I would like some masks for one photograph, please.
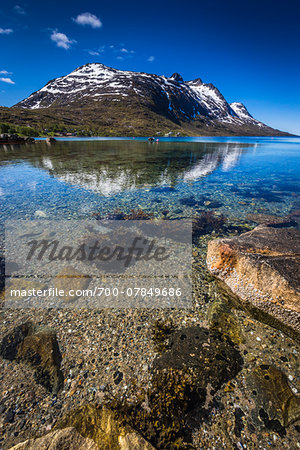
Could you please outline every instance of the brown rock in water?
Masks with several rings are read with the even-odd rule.
[[[39,438],[27,440],[14,446],[9,450],[78,450],[98,450],[98,447],[95,442],[88,438],[85,438],[78,433],[75,428],[70,427],[61,430],[57,430],[53,431],[46,435]]]
[[[18,348],[28,334],[32,333],[33,327],[32,322],[27,322],[18,326],[10,333],[5,336],[2,340],[0,344],[0,354],[3,358],[11,361],[15,359],[17,355]]]
[[[133,431],[134,432],[129,432],[125,434],[124,435],[120,434],[118,439],[119,445],[120,450],[154,450],[154,447],[139,434],[137,432]]]
[[[300,419],[300,397],[295,395],[292,391],[289,385],[287,376],[281,371],[272,365],[266,364],[262,364],[253,370],[248,378],[247,383],[252,393],[256,406],[252,414],[255,421],[260,420],[266,426],[271,429],[279,431],[281,427],[285,427]]]
[[[200,216],[193,219],[192,226],[193,235],[196,236],[205,234],[221,229],[227,221],[226,217],[222,215],[218,216],[212,211],[205,211],[201,212]]]
[[[45,387],[49,392],[57,393],[63,385],[63,377],[59,367],[61,363],[61,355],[55,334],[48,331],[26,336],[18,348],[18,351],[16,359],[19,362],[24,362],[31,366],[34,370],[34,377],[38,383]]]
[[[234,344],[238,345],[244,342],[242,330],[236,318],[232,312],[228,304],[221,300],[218,299],[211,303],[208,309],[207,316],[208,323],[211,330],[216,331],[220,333],[224,336],[229,338]]]
[[[207,386],[209,385],[215,390],[219,389],[223,383],[236,376],[241,369],[243,364],[243,360],[239,352],[220,334],[198,326],[190,326],[192,327],[183,328],[171,333],[168,339],[168,349],[155,359],[153,363],[154,375],[161,379],[163,378],[163,374],[169,371],[185,371],[186,369],[192,374],[193,384],[189,387],[189,391],[194,401],[198,395],[200,402],[205,400]],[[187,405],[189,410],[191,405]]]
[[[187,327],[175,330],[171,323],[156,322],[153,335],[156,347],[159,343],[160,353],[153,362],[150,381],[148,388],[136,393],[136,401],[115,398],[110,401],[109,406],[119,420],[135,429],[157,449],[193,448],[192,441],[195,409],[197,409],[197,416],[208,413],[208,409],[212,406],[214,394],[225,382],[236,376],[242,368],[243,360],[239,352],[228,339],[219,334],[198,326]],[[128,450],[140,447],[128,446]],[[66,422],[69,427],[72,423]],[[127,441],[130,435],[126,435]]]
[[[31,322],[27,322],[15,328],[3,338],[0,344],[0,354],[4,359],[15,360],[20,363],[26,363],[34,369],[34,377],[38,383],[45,387],[50,392],[56,393],[63,387],[63,376],[60,370],[61,356],[57,340],[54,331],[47,329],[37,331]]]
[[[191,419],[195,408],[201,408],[208,409],[212,402],[213,396],[223,383],[236,376],[241,369],[244,361],[237,349],[226,339],[219,334],[198,326],[191,326],[167,333],[166,337],[167,343],[161,354],[154,359],[152,370],[151,387],[147,393],[147,409],[137,408],[132,417],[132,424],[136,424],[149,441],[157,448],[191,448],[184,445],[192,443],[192,434]]]
[[[59,290],[64,290],[65,295],[62,299],[67,303],[71,302],[77,299],[80,296],[74,295],[72,297],[69,293],[70,290],[73,290],[75,295],[76,291],[82,291],[87,286],[90,281],[90,279],[87,275],[83,274],[71,266],[67,266],[59,272],[53,281],[53,286]]]
[[[276,228],[264,226],[258,226],[253,230],[234,238],[213,240],[208,243],[207,264],[209,271],[222,280],[243,303],[265,314],[274,321],[274,325],[288,328],[300,333],[300,230],[296,229]]]
[[[5,306],[9,308],[9,307],[16,308],[22,307],[27,296],[23,294],[27,292],[32,289],[39,290],[43,290],[46,288],[46,284],[40,280],[36,281],[32,279],[18,278],[14,278],[10,277],[12,278],[7,278],[6,282],[5,291]]]
[[[80,434],[86,438],[92,439],[101,450],[154,450],[154,447],[138,433],[128,425],[123,424],[113,411],[106,407],[97,406],[92,404],[86,404],[66,414],[60,422],[56,426],[56,428],[67,427],[74,427]]]

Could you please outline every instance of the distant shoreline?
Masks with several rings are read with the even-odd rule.
[[[251,139],[255,140],[268,139],[276,140],[281,139],[300,139],[300,136],[295,135],[279,136],[244,136],[209,136],[183,137],[157,137],[158,142],[226,142],[231,143],[240,142],[241,139],[245,139],[247,140]],[[56,141],[109,141],[113,140],[120,141],[137,141],[148,142],[148,137],[144,136],[135,137],[117,136],[110,137],[98,136],[89,137],[83,136],[65,136],[59,137],[54,136]],[[46,141],[47,137],[36,137],[35,140],[38,141]]]

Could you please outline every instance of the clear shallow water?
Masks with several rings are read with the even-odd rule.
[[[286,215],[293,209],[299,209],[300,187],[300,138],[290,138],[226,137],[222,138],[163,138],[157,143],[149,144],[145,138],[116,138],[62,139],[50,146],[43,142],[28,146],[4,146],[0,148],[0,219],[15,218],[33,218],[36,211],[42,211],[50,218],[90,218],[95,212],[104,215],[117,209],[126,212],[135,209],[152,212],[159,218],[164,210],[170,211],[170,217],[189,217],[199,210],[216,210],[234,219],[243,219],[250,213]]]

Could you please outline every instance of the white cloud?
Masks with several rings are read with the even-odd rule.
[[[95,15],[88,12],[80,14],[74,19],[73,20],[79,25],[87,25],[92,27],[93,28],[100,28],[102,25],[102,23],[99,18]]]
[[[147,60],[149,62],[153,62],[155,59],[155,57],[153,56],[149,56]]]
[[[114,55],[116,59],[121,60],[119,61],[125,60],[129,58],[132,58],[136,51],[128,49],[124,46],[124,43],[116,44],[116,45],[112,44],[108,45],[108,44],[97,47],[93,49],[87,49],[83,50],[86,51],[89,55],[94,56],[98,56],[104,53],[109,53]]]
[[[87,52],[92,56],[99,56],[100,54],[105,52],[106,50],[106,46],[104,45],[101,46],[93,50],[89,49],[85,50]]]
[[[1,70],[0,73],[0,74],[9,75],[13,73],[11,72],[9,72],[5,70]]]
[[[56,30],[54,30],[50,36],[52,41],[55,42],[58,47],[66,49],[66,50],[70,48],[73,43],[76,43],[76,41],[68,38],[64,33],[61,33]]]
[[[15,5],[14,8],[15,12],[16,12],[21,15],[26,15],[26,11],[20,6],[19,5]]]
[[[0,34],[5,34],[7,35],[12,33],[13,31],[12,29],[8,28],[5,29],[1,28],[0,29]]]
[[[7,77],[8,78],[1,77],[0,80],[1,81],[8,84],[15,84],[15,83],[11,78]]]
[[[116,58],[120,60],[131,58],[135,53],[135,51],[134,50],[130,50],[126,48],[125,48],[123,43],[120,44],[116,46],[110,46],[110,47],[115,54],[117,54]]]

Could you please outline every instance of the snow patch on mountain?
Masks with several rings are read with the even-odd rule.
[[[235,102],[230,104],[231,107],[239,118],[242,119],[253,119],[253,118],[250,114],[247,109],[242,103],[238,102]]]

